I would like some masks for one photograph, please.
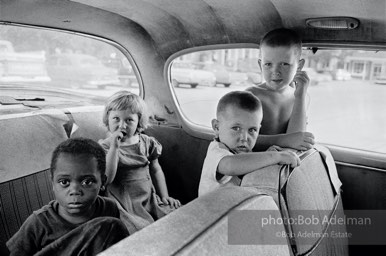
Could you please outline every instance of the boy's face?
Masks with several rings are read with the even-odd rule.
[[[139,121],[139,117],[138,114],[131,113],[131,111],[129,110],[113,110],[109,112],[108,119],[108,127],[110,132],[114,132],[118,130],[120,131],[124,131],[125,132],[127,137],[131,137],[136,133]]]
[[[284,88],[290,84],[293,80],[295,76],[297,70],[301,70],[304,64],[304,60],[300,60],[300,56],[295,47],[288,47],[284,46],[274,47],[263,45],[261,48],[261,59],[259,59],[259,64],[261,68],[263,76],[266,82],[267,86],[275,90]]]
[[[238,153],[247,152],[251,152],[256,142],[260,128],[263,114],[261,109],[257,111],[248,111],[235,106],[228,106],[223,112],[219,114],[218,119],[212,120],[212,127],[220,141],[226,145],[231,149]]]
[[[105,182],[105,176],[102,177],[101,173],[97,168],[97,162],[96,158],[88,154],[74,155],[67,153],[61,153],[57,159],[56,168],[53,174],[52,181],[55,197],[59,204],[59,215],[71,223],[80,223],[89,220],[93,214],[94,208],[94,203],[97,197],[102,184]]]

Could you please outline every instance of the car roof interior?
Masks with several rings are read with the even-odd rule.
[[[310,0],[306,1],[302,0],[245,0],[241,1],[225,0],[191,0],[187,1],[171,0],[88,0],[63,1],[35,0],[28,1],[15,0],[1,0],[1,21],[14,23],[39,25],[54,28],[62,28],[98,36],[106,37],[123,45],[134,54],[142,49],[135,48],[138,41],[150,41],[161,58],[166,59],[176,52],[189,48],[217,44],[258,43],[263,34],[276,27],[285,27],[295,29],[300,33],[305,44],[336,45],[349,42],[353,45],[370,46],[375,49],[385,47],[386,37],[385,2],[381,0],[366,1],[360,0]],[[307,25],[308,19],[331,18],[337,17],[355,18],[346,22],[351,29],[354,25],[350,22],[359,22],[359,26],[355,29],[330,30],[313,28]],[[98,19],[92,19],[94,15],[98,15]],[[86,13],[83,8],[88,8]],[[31,5],[34,5],[31,13]]]

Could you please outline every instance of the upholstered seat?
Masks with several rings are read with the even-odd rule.
[[[348,255],[348,239],[345,225],[329,225],[333,219],[344,218],[344,214],[341,197],[341,183],[338,177],[336,167],[332,156],[327,148],[319,145],[312,149],[300,155],[301,163],[298,167],[292,170],[287,166],[274,165],[262,169],[244,176],[241,186],[254,187],[260,193],[266,193],[273,197],[281,211],[282,217],[291,220],[285,226],[288,233],[293,234],[293,239],[289,239],[294,254],[305,255],[335,255],[339,256]],[[341,233],[341,237],[336,236]]]
[[[159,256],[174,255],[225,255],[290,255],[289,248],[285,237],[279,237],[275,244],[267,244],[267,238],[274,236],[271,229],[262,227],[256,224],[246,228],[245,232],[260,234],[251,240],[247,239],[234,242],[228,240],[232,232],[240,233],[240,230],[234,230],[229,226],[231,214],[238,214],[244,210],[253,210],[254,218],[260,219],[259,214],[264,214],[268,211],[280,218],[279,210],[272,197],[259,193],[253,188],[231,187],[225,187],[198,198],[147,227],[116,244],[100,254],[100,256],[135,255],[155,255]],[[275,232],[284,232],[283,224],[275,227]],[[243,219],[239,224],[244,227],[251,222],[247,219]]]

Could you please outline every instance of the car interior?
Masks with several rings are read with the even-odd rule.
[[[170,195],[180,200],[183,206],[111,247],[99,255],[376,255],[385,250],[386,198],[386,117],[384,113],[386,92],[384,85],[373,82],[386,74],[386,2],[382,0],[365,1],[361,0],[242,0],[67,0],[0,0],[0,41],[17,37],[12,28],[23,28],[86,37],[110,46],[130,63],[130,84],[127,77],[117,77],[108,81],[126,81],[116,90],[129,90],[143,97],[149,109],[151,126],[143,132],[156,138],[163,148],[160,160]],[[286,165],[271,166],[245,176],[241,187],[223,188],[198,198],[198,187],[203,164],[209,144],[215,136],[209,124],[217,101],[227,90],[243,90],[261,81],[261,70],[231,69],[236,75],[243,72],[241,82],[222,82],[222,86],[185,82],[177,87],[173,78],[173,62],[189,61],[200,53],[200,61],[206,61],[204,53],[220,50],[225,55],[213,54],[212,60],[224,60],[222,64],[230,70],[235,64],[227,61],[236,56],[236,49],[252,49],[239,51],[253,59],[258,58],[259,42],[263,35],[274,28],[291,28],[301,35],[304,51],[311,55],[308,59],[309,68],[319,67],[315,56],[323,56],[329,50],[336,51],[331,56],[343,53],[339,68],[352,72],[339,82],[334,75],[309,86],[313,93],[310,98],[309,124],[315,133],[317,142],[314,149],[299,153],[302,165],[292,170]],[[110,85],[65,80],[54,86],[42,79],[30,85],[24,81],[5,80],[9,56],[0,50],[0,255],[9,255],[5,243],[16,232],[31,213],[54,199],[49,169],[52,150],[60,143],[70,137],[87,137],[96,141],[106,137],[107,130],[102,121],[103,109],[106,98],[111,95]],[[351,235],[343,237],[320,236],[312,239],[292,238],[289,234],[306,231],[287,223],[276,225],[274,231],[261,227],[246,233],[252,220],[263,219],[265,213],[288,218],[298,216],[301,209],[317,212],[318,218],[342,218],[360,213],[374,216],[372,233],[366,233],[355,225],[331,225],[327,222],[315,226],[313,232],[321,234],[334,232]],[[64,37],[57,36],[56,46],[44,49],[57,54],[60,47],[75,48],[81,44],[75,39],[66,46]],[[19,37],[14,52],[33,51],[28,36]],[[121,71],[113,72],[111,67],[102,67],[112,75],[120,75]],[[241,215],[244,209],[257,214],[253,216]],[[272,232],[288,234],[282,237],[273,237]],[[48,66],[46,76],[55,81]],[[75,71],[71,71],[60,77],[70,78]],[[84,43],[90,54],[93,45]],[[326,70],[321,68],[314,76],[321,75]],[[372,66],[371,61],[376,59],[378,64]],[[335,95],[334,106],[329,100]],[[43,39],[36,44],[45,46]],[[377,104],[370,108],[366,104]],[[354,97],[356,92],[361,101]]]

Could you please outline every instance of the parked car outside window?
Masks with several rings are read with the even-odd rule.
[[[327,82],[332,81],[332,77],[330,73],[328,71],[327,73],[322,71],[318,72],[313,68],[303,68],[302,70],[307,72],[308,75],[310,79],[310,85],[318,85],[318,84]]]
[[[222,85],[226,87],[228,87],[232,85],[245,83],[248,81],[248,77],[246,73],[233,71],[225,66],[221,64],[215,63],[201,63],[202,69],[205,70],[212,72],[216,77],[216,85]]]
[[[386,127],[386,119],[381,109],[386,109],[386,87],[378,87],[375,83],[385,83],[381,76],[376,80],[354,78],[348,79],[350,72],[356,72],[357,68],[356,62],[346,57],[357,54],[356,50],[320,50],[316,53],[304,48],[303,57],[306,61],[304,70],[310,78],[311,83],[308,91],[309,101],[307,108],[308,114],[308,130],[314,133],[318,142],[366,150],[386,153],[386,144],[379,141],[386,141],[386,135],[382,127]],[[221,96],[232,90],[244,90],[254,83],[236,83],[229,87],[204,87],[200,90],[188,93],[178,88],[173,88],[184,115],[190,122],[210,128],[212,118],[215,117],[216,105]],[[222,49],[223,53],[240,58],[240,54],[232,54],[233,50],[243,52],[239,49]],[[202,52],[192,53],[179,58],[193,59],[203,53]],[[346,67],[348,71],[338,71],[334,81],[333,70],[342,70],[337,65]],[[229,62],[238,63],[243,62],[236,59],[229,59]],[[205,54],[209,55],[214,51],[209,51]],[[317,69],[326,71],[317,73]],[[386,65],[386,57],[382,60]],[[368,72],[373,72],[368,68]],[[261,71],[256,69],[256,73]],[[325,55],[330,57],[326,59]]]
[[[0,82],[14,82],[41,83],[50,82],[50,78],[47,73],[46,64],[46,57],[44,51],[15,51],[12,41],[0,40]]]
[[[238,61],[237,70],[241,72],[245,72],[247,74],[249,83],[258,84],[262,82],[262,77],[260,68],[258,62],[258,58],[252,57],[253,58],[241,59]],[[254,49],[256,52],[253,56],[257,55],[260,51],[258,49]]]
[[[338,69],[331,72],[331,73],[334,80],[338,80],[343,81],[351,80],[352,76],[351,78],[351,73],[346,70],[342,69]]]
[[[386,85],[386,76],[378,76],[377,78],[376,76],[375,83],[377,84]]]
[[[103,65],[102,62],[93,56],[79,53],[70,53],[68,54],[64,53],[62,54],[57,54],[53,55],[48,58],[48,73],[52,80],[52,84],[64,87],[83,88],[91,87],[92,88],[104,88],[108,85],[114,85],[118,86],[120,83],[117,70]]]
[[[215,86],[216,82],[216,77],[212,72],[201,70],[196,64],[189,62],[173,62],[171,68],[171,82],[174,87],[178,87],[183,84],[190,85],[191,88],[195,88],[199,85],[210,86]]]
[[[123,57],[119,58],[116,54],[112,54],[114,55],[104,58],[102,61],[105,66],[113,68],[117,70],[118,74],[118,78],[121,85],[128,87],[138,87],[138,82],[133,69],[127,58]]]
[[[58,90],[58,94],[62,94],[63,90],[79,95],[104,98],[119,90],[126,89],[140,95],[137,78],[127,57],[116,47],[111,43],[83,36],[50,30],[37,29],[29,27],[1,25],[0,35],[2,39],[0,43],[0,85],[6,86],[10,83],[53,90]],[[121,62],[119,63],[106,62],[112,56]],[[21,88],[15,87],[13,95]],[[28,38],[28,45],[23,38]]]

